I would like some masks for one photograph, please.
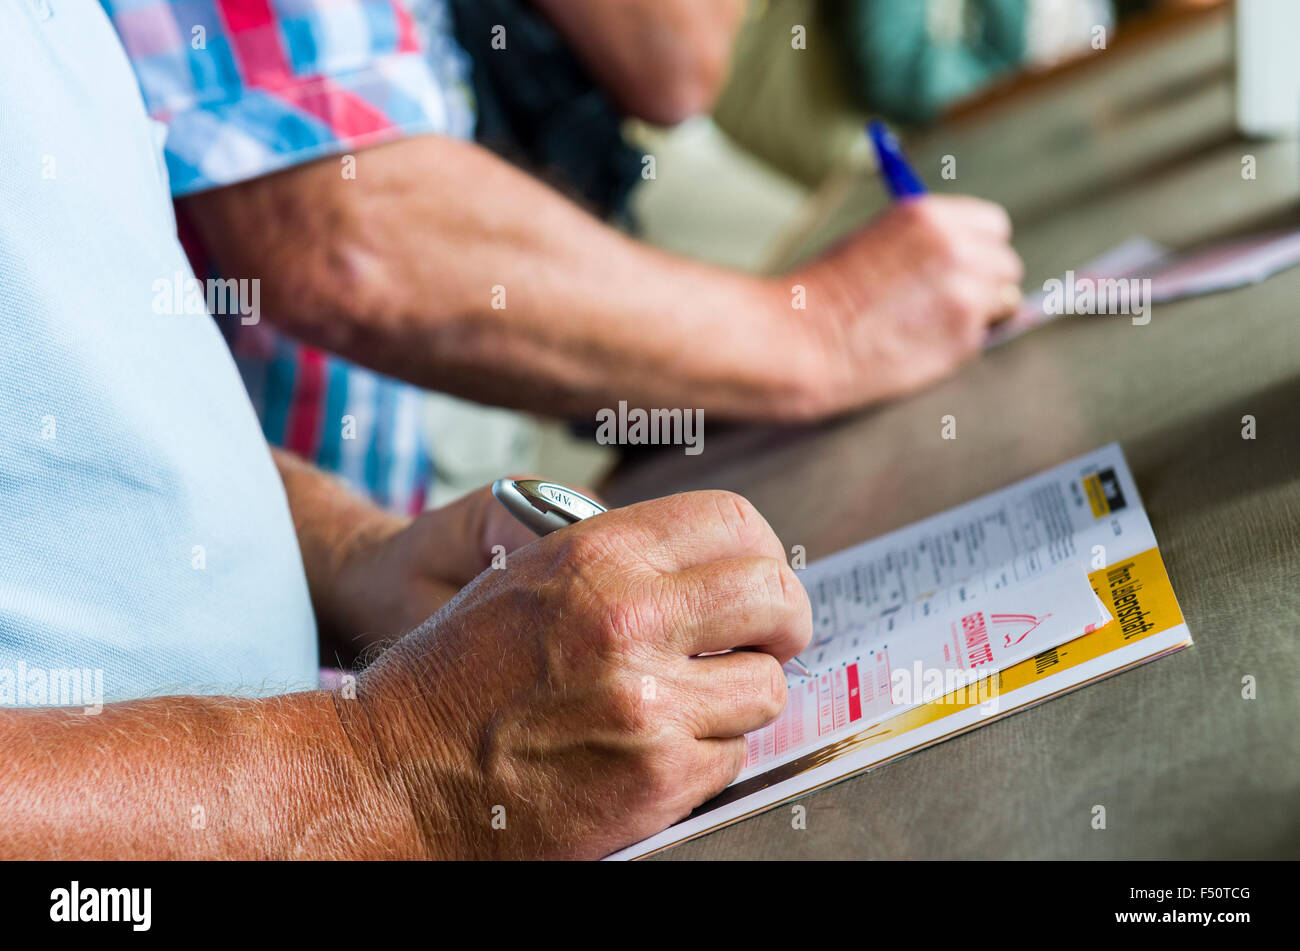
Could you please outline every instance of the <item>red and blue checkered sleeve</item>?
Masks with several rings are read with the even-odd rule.
[[[167,124],[166,156],[173,194],[179,196],[255,178],[287,167],[416,134],[472,135],[473,117],[466,56],[451,38],[445,0],[422,0],[418,25],[403,0],[99,0],[115,26],[136,73],[151,116]]]

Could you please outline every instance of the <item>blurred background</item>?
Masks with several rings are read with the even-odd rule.
[[[1252,228],[1277,211],[1278,193],[1218,188],[1212,182],[1240,164],[1246,141],[1262,166],[1291,169],[1288,180],[1300,186],[1294,139],[1300,115],[1300,81],[1291,45],[1300,33],[1300,4],[1291,0],[818,0],[754,0],[734,48],[729,80],[713,111],[668,130],[619,119],[590,93],[549,104],[494,101],[505,82],[489,74],[469,39],[485,19],[517,14],[523,1],[469,0],[452,5],[475,65],[481,140],[508,156],[518,153],[530,167],[604,217],[654,245],[753,272],[781,272],[883,210],[889,200],[875,173],[863,123],[883,116],[899,131],[916,167],[932,190],[970,193],[1002,203],[1013,216],[1029,289],[1137,233],[1179,249],[1212,237],[1203,221]],[[618,463],[614,450],[574,432],[576,427],[431,394],[426,417],[440,455],[430,504],[441,504],[507,471],[540,472],[559,480],[597,487]],[[1180,176],[1206,176],[1201,194],[1213,213],[1162,214],[1156,229],[1144,228],[1143,183]],[[1114,202],[1106,203],[1107,223],[1089,222],[1089,206],[1131,189],[1132,221],[1115,220]],[[544,138],[529,132],[560,129]]]

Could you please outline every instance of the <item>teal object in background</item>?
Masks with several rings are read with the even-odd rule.
[[[972,94],[1025,61],[1029,0],[830,0],[825,11],[842,46],[850,88],[861,106],[895,121],[910,124],[927,122],[937,117],[948,104]]]

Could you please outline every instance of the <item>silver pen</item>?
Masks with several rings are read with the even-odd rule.
[[[492,484],[493,495],[521,522],[539,535],[544,535],[607,510],[603,505],[570,488],[556,483],[537,480],[521,480],[499,479]],[[796,656],[782,666],[786,672],[806,677],[813,676],[812,671]]]

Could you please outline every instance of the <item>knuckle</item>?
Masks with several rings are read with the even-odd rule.
[[[744,738],[737,737],[735,741],[726,745],[726,750],[723,755],[724,771],[722,786],[730,784],[744,767],[747,757],[747,744]]]
[[[787,583],[784,572],[785,563],[772,558],[762,558],[755,564],[760,583],[759,587],[772,609],[779,610],[792,603],[791,595],[787,588]]]
[[[724,490],[714,490],[709,493],[722,526],[738,539],[743,540],[753,536],[758,526],[764,524],[762,517],[748,499],[736,493]]]
[[[728,702],[733,709],[769,721],[776,718],[785,707],[787,691],[786,681],[779,662],[771,655],[755,653],[746,657],[744,664],[734,669],[727,683]]]
[[[813,636],[813,611],[810,594],[802,581],[796,578],[798,603],[798,650],[804,650],[811,641]]]
[[[755,696],[759,714],[767,720],[775,720],[785,708],[787,701],[788,686],[780,664],[775,658],[767,656],[755,690]]]
[[[569,572],[582,573],[603,561],[606,557],[610,547],[602,532],[583,528],[575,529],[571,528],[556,534],[553,543],[557,569]]]
[[[801,613],[806,608],[810,609],[810,601],[807,590],[797,576],[793,568],[782,559],[776,562],[778,577],[783,605],[792,609],[797,613]]]
[[[642,735],[653,732],[655,720],[643,695],[641,683],[630,678],[621,678],[614,681],[609,690],[606,705],[606,722],[617,731],[629,735]]]
[[[759,563],[771,621],[784,627],[792,618],[796,619],[811,612],[810,601],[806,590],[793,569],[783,559],[765,558]]]
[[[605,533],[578,531],[558,540],[549,577],[538,586],[557,607],[574,620],[585,634],[585,646],[605,654],[620,649],[652,628],[661,615],[654,598],[647,596],[643,584],[627,572],[610,569],[612,540]]]
[[[595,604],[596,623],[591,627],[596,648],[604,653],[621,652],[631,643],[640,640],[642,635],[655,627],[655,616],[658,612],[651,602],[629,592],[617,593],[606,588],[598,588],[592,593]]]

